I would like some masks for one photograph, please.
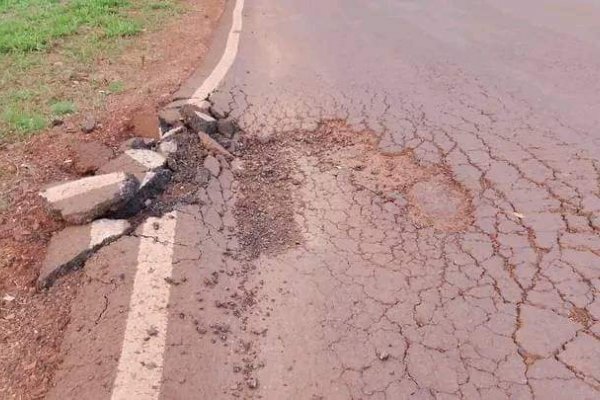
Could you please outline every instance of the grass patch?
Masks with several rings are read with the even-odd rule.
[[[59,102],[54,102],[50,107],[53,115],[60,116],[74,113],[76,110],[76,108],[73,102],[69,101],[57,101]]]
[[[75,100],[81,110],[99,105],[98,88],[91,84],[98,59],[113,60],[120,56],[127,45],[131,45],[137,36],[145,31],[159,29],[166,17],[182,11],[176,0],[165,1],[155,0],[0,0],[0,141],[23,138],[23,133],[31,133],[44,129],[52,116],[71,114],[77,112],[73,102]],[[109,85],[109,91],[116,94],[124,90],[124,84],[114,82]],[[52,98],[72,100],[50,102]]]
[[[108,87],[108,91],[113,94],[116,94],[121,93],[125,90],[125,86],[123,82],[121,81],[114,81],[110,83]]]
[[[45,116],[41,114],[24,110],[13,108],[8,108],[3,111],[2,117],[3,121],[16,133],[21,134],[30,134],[45,128],[47,125]]]
[[[141,24],[135,21],[123,19],[113,19],[105,25],[104,33],[108,38],[131,36],[135,35],[141,32],[142,30]]]

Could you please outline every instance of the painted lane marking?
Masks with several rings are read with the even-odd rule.
[[[111,400],[158,400],[161,388],[168,319],[168,305],[170,293],[170,286],[166,279],[171,277],[173,267],[172,263],[177,217],[177,212],[172,212],[160,218],[149,218],[143,225],[139,248],[137,268],[132,291],[123,344],[112,394]]]
[[[200,87],[194,92],[189,102],[192,103],[206,99],[217,87],[222,81],[234,62],[238,51],[240,37],[242,30],[242,14],[245,0],[237,0],[236,4],[233,11],[233,16],[232,25],[228,37],[224,53],[216,66]]]

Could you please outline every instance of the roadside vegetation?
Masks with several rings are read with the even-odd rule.
[[[0,142],[21,140],[70,115],[100,107],[108,96],[115,95],[128,90],[127,85],[118,75],[104,74],[102,65],[109,65],[122,56],[127,46],[135,45],[142,32],[159,28],[162,22],[182,11],[180,0],[0,0]]]

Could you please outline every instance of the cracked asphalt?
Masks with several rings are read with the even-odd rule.
[[[238,58],[218,91],[211,98],[214,109],[238,120],[248,139],[239,160],[205,162],[212,176],[190,204],[178,206],[168,328],[160,398],[328,399],[600,399],[600,136],[600,52],[598,48],[600,5],[585,0],[493,1],[355,1],[255,0],[246,3]],[[124,266],[140,238],[134,234],[103,249],[84,268],[90,282],[79,294],[64,348],[65,360],[49,398],[110,398],[125,325],[124,318],[133,278],[130,271],[112,267],[116,253]],[[99,312],[91,313],[85,304],[96,304]]]

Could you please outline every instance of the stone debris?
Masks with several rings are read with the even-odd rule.
[[[218,160],[214,157],[210,155],[205,158],[204,163],[204,167],[211,172],[212,175],[216,177],[219,175],[220,169],[220,165]]]
[[[123,172],[114,172],[75,180],[57,184],[41,192],[40,195],[46,200],[49,210],[58,215],[66,221],[73,224],[84,224],[102,216],[109,212],[118,210],[134,197],[139,187],[139,181],[134,175]]]
[[[212,177],[220,177],[221,169],[234,157],[216,138],[232,141],[238,129],[233,121],[218,121],[209,114],[210,103],[205,101],[200,104],[173,107],[167,106],[159,115],[160,123],[169,127],[159,140],[134,136],[120,145],[121,154],[111,159],[112,150],[103,151],[94,142],[90,145],[87,153],[90,159],[98,153],[102,153],[103,162],[96,162],[88,172],[96,171],[97,175],[55,185],[39,193],[48,202],[48,208],[68,222],[80,226],[68,227],[52,237],[37,283],[39,288],[48,287],[60,276],[73,269],[81,267],[91,254],[104,244],[125,234],[131,227],[125,219],[95,220],[110,213],[111,218],[129,218],[149,204],[150,198],[159,194],[168,184],[177,168],[177,153],[180,146],[186,147],[184,135],[189,134],[184,125],[170,128],[178,123],[180,114],[185,116],[186,123],[198,136],[201,146],[211,154],[201,151],[202,157],[196,160],[197,175],[196,183],[204,188]]]
[[[209,151],[222,155],[229,159],[233,159],[233,155],[220,144],[206,133],[204,132],[198,132],[198,135],[201,141],[203,146]]]
[[[194,132],[205,132],[210,135],[216,134],[217,130],[217,120],[208,114],[199,111],[192,106],[185,106],[180,109],[185,122]]]
[[[164,141],[159,144],[158,152],[159,151],[163,156],[167,157],[177,152],[178,147],[176,141],[172,140],[168,140],[170,141]]]
[[[144,200],[148,198],[146,197],[152,196],[157,194],[164,189],[171,179],[172,173],[169,169],[162,168],[155,171],[150,171],[146,173],[140,185],[140,189],[139,196],[140,200]]]
[[[254,389],[258,388],[258,380],[255,378],[251,378],[247,380],[247,385],[250,389]]]
[[[87,115],[84,120],[81,126],[81,129],[83,133],[90,133],[96,129],[97,123],[95,117],[92,115]]]
[[[90,255],[100,247],[116,239],[127,232],[130,228],[129,222],[125,220],[118,220],[100,219],[86,225],[68,227],[54,235],[50,242],[46,256],[43,262],[40,274],[37,281],[38,288],[44,288],[50,286],[59,277],[72,270],[80,267]]]
[[[181,123],[182,117],[180,113],[178,108],[164,108],[159,112],[158,117],[160,125],[161,131],[165,131],[174,126]]]
[[[189,105],[193,105],[195,107],[200,111],[206,114],[211,114],[210,111],[211,107],[211,103],[207,100],[187,99],[189,100],[185,100],[185,104]]]
[[[134,137],[127,140],[121,144],[120,149],[122,151],[126,151],[130,149],[149,149],[156,143],[155,139],[138,137]]]
[[[219,133],[226,137],[230,139],[233,138],[233,137],[237,130],[237,127],[234,121],[230,119],[220,119],[217,123],[217,129]]]
[[[171,139],[176,135],[184,131],[184,127],[183,126],[179,126],[179,127],[174,128],[167,131],[161,136],[161,141],[164,141],[168,139]]]

